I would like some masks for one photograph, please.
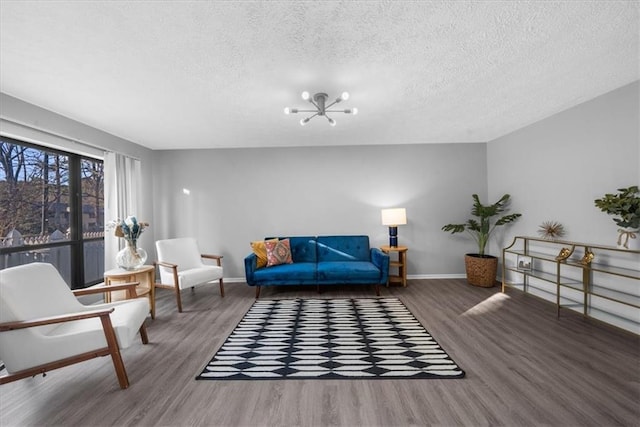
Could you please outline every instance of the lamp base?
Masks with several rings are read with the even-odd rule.
[[[394,248],[398,246],[397,230],[398,226],[390,226],[389,229],[389,246]]]

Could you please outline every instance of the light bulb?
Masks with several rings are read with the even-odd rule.
[[[341,95],[341,100],[345,100],[345,101],[349,99],[349,93],[345,91]]]
[[[336,121],[334,119],[330,118],[328,118],[329,123],[331,126],[335,126],[336,125]]]
[[[305,101],[310,99],[310,95],[309,92],[305,91],[301,93],[303,94],[301,95],[303,100],[305,100]]]
[[[290,115],[290,108],[286,107],[284,109],[284,114],[288,115],[289,113]]]
[[[303,118],[305,119],[301,119],[300,122],[300,123],[302,126],[306,125],[307,122],[308,124],[309,118]]]
[[[352,108],[352,113],[353,115],[357,115],[358,113],[358,109],[356,108]]]

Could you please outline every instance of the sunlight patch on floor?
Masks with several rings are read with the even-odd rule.
[[[498,309],[504,304],[506,300],[511,299],[508,295],[504,293],[497,293],[467,310],[460,316],[467,316],[480,315],[485,314]]]

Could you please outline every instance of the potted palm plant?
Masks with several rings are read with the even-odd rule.
[[[618,246],[627,249],[631,247],[635,247],[634,240],[640,228],[640,191],[638,186],[631,186],[627,188],[619,188],[617,194],[605,194],[602,198],[594,200],[595,206],[607,214],[614,215],[613,221],[620,227],[618,231]]]
[[[485,249],[491,235],[496,227],[512,223],[520,217],[521,213],[514,213],[502,215],[506,210],[510,200],[510,194],[505,194],[496,202],[490,205],[482,205],[477,194],[472,195],[474,201],[471,214],[479,219],[472,218],[461,224],[448,224],[442,227],[442,230],[453,234],[467,231],[478,244],[478,253],[465,254],[465,265],[468,283],[476,286],[487,287],[494,286],[496,279],[498,261],[497,257],[485,254]],[[494,221],[491,220],[500,214],[501,216]]]

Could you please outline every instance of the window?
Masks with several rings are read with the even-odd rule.
[[[0,138],[0,269],[32,262],[49,262],[55,266],[71,288],[82,288],[102,281],[104,266],[104,194],[103,161],[39,146],[5,137]]]

